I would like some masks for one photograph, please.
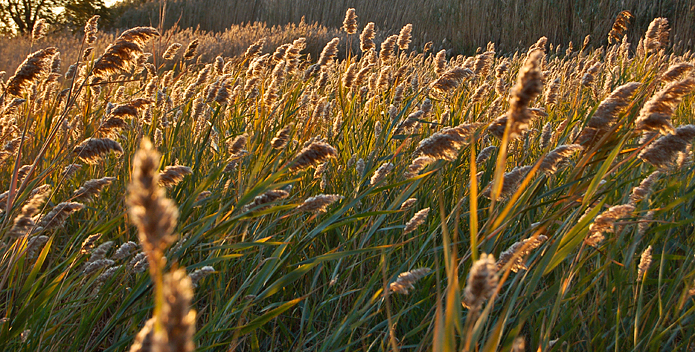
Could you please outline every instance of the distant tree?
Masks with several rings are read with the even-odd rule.
[[[96,14],[103,16],[101,22],[108,22],[109,9],[104,4],[103,0],[0,0],[0,32],[5,34],[12,33],[25,34],[31,32],[37,20],[43,18],[50,24],[70,25],[75,29],[83,26],[87,19]]]

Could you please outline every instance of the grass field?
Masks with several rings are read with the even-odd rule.
[[[553,45],[544,37],[526,49],[502,56],[491,42],[472,56],[448,56],[430,44],[416,45],[409,26],[397,33],[369,33],[364,13],[356,24],[347,16],[343,33],[313,25],[275,29],[257,25],[259,36],[242,36],[244,49],[218,46],[214,35],[185,31],[160,33],[153,27],[136,27],[117,36],[99,34],[92,20],[81,43],[15,39],[15,56],[28,58],[4,74],[0,107],[0,172],[2,176],[0,266],[0,346],[6,351],[368,351],[605,351],[688,350],[694,347],[695,252],[693,248],[695,180],[691,146],[695,135],[695,79],[691,52],[674,52],[666,19],[657,17],[639,42],[629,43],[617,25],[610,47]],[[305,55],[320,38],[319,54]]]

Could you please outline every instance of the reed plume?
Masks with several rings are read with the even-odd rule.
[[[638,157],[647,162],[657,167],[664,168],[669,167],[677,156],[679,152],[685,152],[687,148],[695,137],[695,125],[687,125],[676,128],[675,134],[669,134],[661,137],[640,152]]]
[[[78,189],[73,193],[72,199],[81,202],[86,202],[91,201],[93,197],[97,196],[102,190],[102,189],[117,179],[114,177],[105,177],[98,179],[94,179],[87,181]]]
[[[638,186],[633,188],[629,198],[629,204],[634,205],[638,202],[644,199],[648,196],[652,189],[653,184],[657,181],[661,173],[658,171],[653,171],[649,176],[642,180]]]
[[[234,155],[240,153],[244,148],[248,140],[248,134],[244,133],[227,142],[227,150],[229,154]]]
[[[348,8],[346,12],[345,17],[343,23],[343,30],[349,35],[356,33],[357,29],[357,24],[355,10],[354,8]]]
[[[43,235],[39,235],[37,236],[31,236],[28,240],[26,250],[26,258],[31,259],[36,257],[38,252],[48,241],[50,237]]]
[[[543,52],[539,50],[529,53],[519,72],[516,84],[512,90],[509,100],[510,107],[507,113],[498,118],[488,127],[488,131],[496,137],[501,139],[507,126],[507,119],[511,120],[509,131],[509,138],[514,139],[520,137],[529,127],[533,116],[529,111],[528,106],[533,100],[538,95],[542,92],[542,78],[540,69],[541,61],[544,56]]]
[[[46,231],[61,227],[62,227],[67,219],[71,214],[84,208],[83,204],[75,202],[63,202],[58,204],[48,213],[40,218],[34,230],[35,234],[41,231]]]
[[[443,49],[436,54],[434,62],[435,66],[434,70],[436,75],[439,76],[443,75],[446,71],[447,62],[446,59],[446,51],[447,50]]]
[[[297,207],[298,212],[299,211],[314,212],[318,213],[322,212],[326,212],[328,206],[344,198],[342,195],[334,194],[322,194],[307,198],[302,204]]]
[[[204,266],[203,268],[197,269],[191,273],[190,274],[189,276],[193,287],[197,287],[199,281],[213,273],[215,273],[215,271],[214,267],[210,266]]]
[[[369,22],[365,27],[362,32],[360,36],[360,48],[363,53],[368,52],[371,50],[376,48],[375,44],[373,40],[375,36],[375,31],[374,29],[375,25],[373,22]]]
[[[388,173],[394,169],[394,164],[393,164],[389,162],[385,162],[375,171],[370,180],[370,185],[372,186],[377,184],[381,182],[388,174]]]
[[[338,154],[337,150],[324,141],[313,141],[312,143],[302,149],[293,160],[289,163],[289,170],[293,172],[299,171],[315,165],[321,164],[331,158],[336,158]]]
[[[283,130],[278,131],[274,138],[271,141],[271,147],[274,149],[278,150],[284,148],[289,140],[291,128],[291,126],[287,126],[282,129]]]
[[[267,204],[275,201],[284,199],[289,196],[289,192],[282,190],[270,190],[260,195],[255,197],[253,201],[245,206],[242,211],[248,211],[252,209],[256,210],[260,210],[268,208]]]
[[[564,162],[568,157],[577,152],[583,150],[582,146],[578,144],[571,144],[569,145],[562,145],[556,148],[546,155],[543,159],[539,168],[539,171],[545,173],[550,176],[556,173],[560,164]]]
[[[452,90],[457,88],[464,79],[473,75],[473,73],[469,68],[454,67],[443,74],[436,80],[431,84],[432,88],[444,93],[446,93]]]
[[[183,55],[183,60],[186,61],[191,59],[196,55],[196,51],[199,44],[199,39],[195,39],[190,42],[189,43],[186,48]]]
[[[39,50],[28,56],[24,61],[17,69],[14,75],[10,77],[5,86],[5,92],[11,95],[20,96],[31,86],[32,82],[38,79],[49,72],[52,59],[57,52],[56,47],[50,47],[45,49]]]
[[[87,263],[95,262],[102,259],[105,259],[106,255],[111,249],[113,246],[113,241],[108,241],[101,244],[89,252],[90,253],[90,257]],[[99,235],[94,241],[102,236],[100,234],[96,234]],[[84,242],[83,245],[84,248]]]
[[[397,45],[400,50],[407,50],[411,41],[412,24],[406,24],[401,30],[399,35],[397,39]]]
[[[429,207],[421,210],[414,214],[414,215],[406,224],[404,229],[403,234],[404,235],[408,234],[416,230],[418,226],[422,225],[426,220],[430,210]]]
[[[172,43],[165,51],[162,57],[165,60],[173,60],[182,46],[182,44],[178,43]]]
[[[457,158],[460,148],[467,144],[472,134],[481,124],[464,124],[451,128],[446,128],[421,141],[413,154],[416,156],[427,156],[436,160],[441,159],[452,161]]]
[[[112,152],[120,156],[124,152],[121,146],[117,141],[107,138],[89,138],[73,148],[73,153],[85,163],[94,165],[98,163],[103,159],[104,155]]]
[[[635,123],[636,130],[641,132],[656,131],[663,134],[672,133],[676,133],[671,122],[671,117],[684,96],[690,93],[695,87],[695,79],[691,78],[687,78],[680,81],[673,82],[669,84],[649,99],[640,111]]]
[[[611,94],[602,101],[586,125],[579,137],[579,143],[585,146],[590,145],[601,138],[615,123],[619,114],[631,103],[631,99],[637,90],[642,84],[638,82],[630,82],[616,88]]]
[[[520,270],[526,270],[528,269],[524,262],[524,258],[548,239],[546,235],[539,235],[516,242],[506,250],[501,253],[496,264],[497,266],[497,270],[501,270],[507,263],[512,262],[510,270],[517,273]]]
[[[619,43],[622,39],[629,26],[630,22],[634,19],[634,15],[628,11],[624,10],[617,15],[611,30],[608,35],[608,40],[609,44],[614,44]]]
[[[404,174],[404,178],[412,178],[418,175],[418,173],[422,170],[428,165],[436,160],[428,156],[420,156],[415,158],[407,168],[407,170]]]
[[[647,272],[652,262],[652,246],[650,245],[642,252],[638,266],[638,274],[637,281],[642,281],[646,275]]]
[[[402,203],[399,209],[400,210],[405,210],[411,207],[417,202],[417,198],[409,198]]]
[[[497,266],[493,255],[483,253],[478,260],[474,262],[469,272],[466,286],[464,292],[464,303],[468,306],[471,311],[479,311],[485,301],[491,298],[496,289],[498,284],[497,271]]]
[[[481,164],[488,160],[490,157],[498,148],[498,147],[493,145],[485,148],[479,153],[476,159],[476,164]]]
[[[131,220],[138,227],[138,238],[149,261],[151,270],[159,270],[164,250],[177,239],[174,233],[178,217],[178,210],[173,201],[166,198],[164,189],[159,186],[159,175],[157,171],[160,161],[160,156],[148,139],[142,139],[139,150],[134,155],[131,182],[128,189],[127,203]]]
[[[15,239],[23,236],[31,232],[31,231],[36,225],[33,217],[40,211],[40,207],[44,202],[51,188],[48,188],[41,192],[35,194],[30,197],[23,206],[19,215],[14,220],[13,225],[7,234],[8,237]]]
[[[605,239],[604,233],[613,233],[615,222],[620,219],[628,216],[635,210],[634,206],[629,204],[625,204],[621,205],[613,206],[597,216],[592,224],[590,225],[588,237],[585,241],[588,245],[596,247]]]
[[[156,29],[151,27],[136,27],[123,32],[116,40],[114,44],[109,45],[102,56],[95,62],[92,71],[93,75],[100,78],[105,78],[111,74],[127,71],[130,66],[135,63],[138,57],[143,54],[143,48],[146,42],[155,37],[160,35]]]
[[[171,166],[167,166],[159,175],[159,185],[163,187],[170,188],[181,182],[186,175],[192,174],[192,170],[189,166],[176,165]]]
[[[410,290],[414,289],[413,284],[430,273],[432,269],[424,267],[426,268],[419,268],[411,271],[405,272],[399,274],[396,281],[391,283],[389,286],[389,290],[392,292],[405,295],[409,294]]]
[[[693,64],[686,62],[681,62],[683,63],[672,64],[660,78],[661,82],[668,83],[678,80],[681,77],[693,70],[694,66]]]
[[[193,299],[193,284],[183,268],[164,275],[163,286],[164,303],[160,313],[162,330],[158,331],[155,328],[153,338],[153,351],[165,351],[192,352],[195,348],[193,341],[193,336],[195,332],[195,326],[196,312],[190,308],[192,297]]]
[[[248,47],[244,55],[244,59],[245,58],[248,60],[257,56],[261,53],[263,48],[267,41],[267,37],[263,37]]]
[[[137,250],[138,246],[135,242],[131,241],[127,241],[129,242],[124,243],[116,250],[111,258],[111,259],[116,261],[124,259],[131,255],[131,254]]]
[[[323,49],[318,60],[317,65],[320,67],[326,66],[337,54],[338,50],[339,38],[336,37],[331,40]]]
[[[37,41],[41,39],[46,36],[47,27],[46,20],[42,18],[39,18],[34,24],[31,34],[32,38],[33,41]]]
[[[668,43],[669,30],[668,19],[661,17],[659,17],[652,20],[645,34],[644,42],[644,46],[646,50],[646,53],[652,53],[657,52],[663,48],[665,48]]]
[[[89,236],[83,241],[81,246],[80,253],[85,254],[89,253],[92,249],[98,240],[101,238],[102,234],[101,233],[97,233]]]
[[[398,39],[398,35],[393,35],[386,38],[381,44],[379,55],[382,65],[385,65],[396,57],[395,52],[396,43]]]
[[[517,167],[511,171],[504,174],[503,180],[502,189],[497,200],[500,200],[508,197],[515,191],[531,169],[532,169],[532,166],[528,165],[527,166]],[[481,194],[486,198],[491,199],[492,181],[483,191]]]

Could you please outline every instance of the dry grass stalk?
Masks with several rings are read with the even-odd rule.
[[[307,198],[302,204],[297,207],[297,210],[301,211],[321,213],[319,212],[326,212],[328,206],[344,198],[342,195],[334,194],[322,194]]]
[[[414,214],[414,215],[406,224],[404,229],[403,234],[404,235],[408,234],[416,230],[418,226],[422,225],[426,220],[430,210],[429,207],[421,210]]]
[[[464,292],[464,301],[471,311],[479,311],[485,301],[491,298],[498,285],[497,270],[497,266],[493,255],[483,253],[478,260],[474,262],[469,272],[466,286]]]
[[[526,270],[528,269],[524,262],[525,257],[547,240],[547,236],[543,235],[537,235],[539,236],[529,238],[516,242],[506,250],[501,253],[496,264],[499,271],[512,260],[512,264],[510,270],[517,273],[520,270]]]
[[[389,285],[389,290],[392,292],[405,295],[409,294],[410,290],[414,289],[413,284],[420,280],[431,272],[431,268],[419,268],[411,271],[405,272],[399,274],[397,280]]]
[[[671,117],[684,96],[690,93],[695,87],[695,79],[691,78],[687,78],[680,81],[672,82],[651,97],[645,104],[641,110],[636,122],[636,130],[644,132],[651,131],[656,131],[663,134],[671,133],[675,133],[674,127],[671,123]]]

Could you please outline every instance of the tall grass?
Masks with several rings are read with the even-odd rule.
[[[137,41],[154,34],[154,28],[141,28],[109,40],[117,44],[104,52],[105,38],[70,79],[63,75],[73,61],[27,60],[2,93],[2,196],[0,263],[0,344],[4,350],[102,351],[143,350],[144,340],[190,348],[191,319],[195,319],[193,342],[199,351],[259,350],[326,351],[369,350],[459,351],[534,350],[685,350],[692,348],[695,274],[692,141],[695,104],[691,54],[673,56],[662,29],[650,35],[649,50],[635,43],[567,52],[542,40],[510,57],[498,56],[492,43],[478,56],[448,58],[415,46],[360,55],[351,45],[344,60],[335,58],[334,46],[322,50],[320,61],[308,60],[301,41],[286,37],[285,54],[274,54],[279,41],[259,42],[235,56],[182,59],[188,41],[169,62],[161,54],[180,37],[164,35],[141,45]],[[359,41],[356,34],[338,42],[338,50]],[[370,14],[357,11],[360,33]],[[651,245],[651,267],[641,254]],[[201,49],[214,37],[200,36]],[[345,79],[364,69],[362,77]]]

